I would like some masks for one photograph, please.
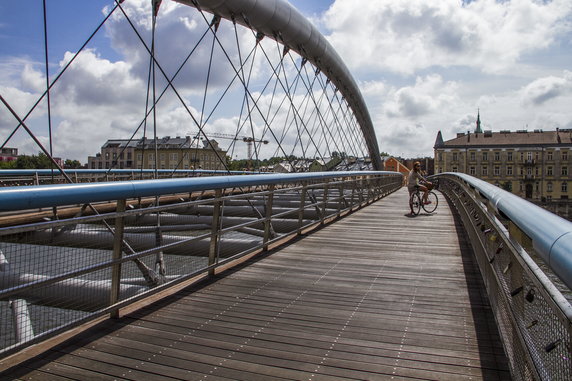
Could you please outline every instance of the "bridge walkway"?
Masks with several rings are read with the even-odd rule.
[[[510,376],[497,329],[468,242],[443,197],[435,214],[407,217],[407,190],[401,190],[275,252],[270,253],[218,277],[215,281],[188,289],[116,320],[109,320],[1,376],[13,379],[65,380],[69,379],[192,380],[348,380],[422,379],[443,380],[509,380]]]

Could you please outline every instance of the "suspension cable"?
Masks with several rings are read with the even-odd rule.
[[[77,52],[72,58],[65,66],[51,83],[41,96],[38,99],[27,113],[22,119],[19,118],[21,121],[7,138],[0,146],[0,149],[4,148],[9,141],[22,125],[22,122],[26,121],[27,119],[47,94],[48,92],[66,71],[91,40],[115,11],[118,7],[118,3],[108,14],[92,33],[88,39],[84,43]],[[32,132],[26,131],[30,134]]]
[[[49,142],[49,148],[50,156],[53,156],[52,126],[51,119],[51,104],[49,86],[49,63],[48,48],[47,15],[47,11],[46,0],[43,0],[43,10],[44,32],[44,39],[45,61],[46,84],[47,100],[48,126]],[[54,181],[54,175],[53,166],[51,166],[52,171],[51,172],[52,180],[52,184]]]

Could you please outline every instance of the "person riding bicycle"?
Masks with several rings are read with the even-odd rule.
[[[415,162],[413,168],[410,172],[408,178],[408,187],[410,198],[412,193],[413,193],[418,189],[424,192],[422,200],[425,205],[432,203],[428,199],[429,191],[433,188],[433,184],[426,179],[422,170],[420,162]],[[413,213],[413,209],[411,204],[410,206],[412,215]]]

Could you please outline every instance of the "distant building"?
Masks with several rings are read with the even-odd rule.
[[[551,131],[535,130],[531,132],[524,130],[514,132],[508,131],[493,132],[489,131],[480,132],[480,116],[477,121],[477,127],[474,133],[459,133],[455,138],[444,141],[439,130],[434,147],[435,153],[435,173],[450,172],[460,172],[469,174],[496,185],[532,201],[544,202],[554,200],[567,200],[572,198],[572,190],[570,184],[570,170],[572,166],[572,129]]]
[[[403,162],[408,169],[412,170],[415,162],[420,162],[421,166],[421,168],[426,176],[429,176],[435,174],[435,169],[434,158],[426,157],[421,157],[417,158],[413,158],[407,159]]]
[[[0,150],[0,162],[11,162],[17,160],[18,156],[18,149],[16,148],[11,148],[5,147],[1,149]]]
[[[111,168],[124,169],[152,169],[156,166],[160,169],[191,169],[224,170],[226,162],[226,152],[220,148],[215,140],[208,141],[204,140],[200,141],[189,136],[183,137],[171,137],[167,136],[156,140],[148,138],[130,141],[126,139],[117,139],[109,140],[101,147],[101,152],[88,158],[88,168],[93,169],[107,169]]]
[[[391,157],[387,157],[384,161],[384,170],[389,171],[399,172],[403,174],[405,177],[409,175],[410,169],[404,164],[396,158],[389,156]]]

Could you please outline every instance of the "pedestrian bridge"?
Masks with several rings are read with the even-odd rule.
[[[20,187],[4,188],[0,195],[10,206],[3,209],[29,208],[15,215],[4,211],[2,284],[4,345],[4,379],[341,379],[568,379],[570,375],[570,304],[523,249],[532,242],[540,255],[549,254],[554,262],[567,260],[566,222],[507,193],[467,175],[439,175],[440,202],[435,213],[410,217],[407,190],[401,187],[401,175],[390,172],[349,172],[287,175],[260,175],[30,187],[27,195]],[[530,221],[513,213],[531,207],[532,218],[548,228],[540,234],[525,229]],[[38,206],[57,203],[58,218],[48,222]],[[6,227],[26,215],[29,224]],[[541,251],[551,237],[556,237],[547,254]],[[90,214],[88,206],[109,212]],[[563,268],[558,275],[566,281],[569,273]],[[149,187],[162,197],[148,197]],[[203,217],[212,222],[210,226],[200,226]]]
[[[356,80],[323,35],[285,0],[181,0],[161,14],[159,0],[151,0],[145,4],[119,0],[104,9],[101,22],[80,48],[71,47],[54,78],[46,72],[46,90],[24,114],[15,91],[0,95],[5,117],[0,130],[9,132],[0,149],[24,133],[51,163],[51,169],[28,171],[0,171],[0,373],[1,379],[242,380],[295,379],[572,380],[572,308],[567,300],[572,282],[572,224],[495,186],[460,173],[437,174],[440,203],[434,213],[408,217],[408,198],[401,173],[384,172],[374,126]],[[60,105],[69,101],[67,70],[83,66],[82,55],[106,23],[119,36],[136,42],[132,56],[148,56],[148,64],[125,68],[134,99],[95,95],[102,107],[93,108],[90,100],[74,99],[96,123],[65,119],[68,107],[58,108],[57,121],[73,127],[74,143],[55,141],[70,133],[51,133],[50,96]],[[127,135],[107,142],[88,170],[64,170],[52,152],[106,135],[105,129]],[[108,96],[122,83],[120,76],[103,73],[93,90]],[[235,142],[246,142],[247,171],[233,171],[226,158],[239,156]],[[296,173],[261,173],[263,158],[282,159],[281,170]],[[48,107],[46,131],[33,113]],[[161,15],[171,15],[182,12],[163,25]],[[232,140],[228,147],[212,138]],[[13,117],[14,129],[6,125],[8,116]],[[173,133],[189,135],[171,139]]]
[[[442,199],[436,213],[413,218],[408,215],[408,193],[402,189],[312,234],[247,261],[235,268],[114,320],[107,320],[42,355],[42,359],[23,364],[7,376],[25,379],[48,379],[55,376],[90,379],[286,379],[302,380],[399,378],[453,380],[509,380],[511,375],[477,265],[465,232],[446,201]]]

